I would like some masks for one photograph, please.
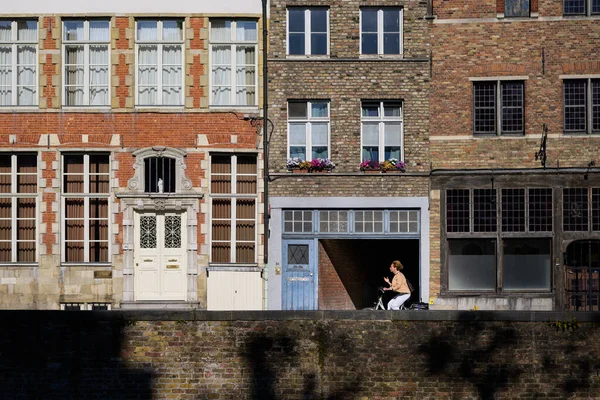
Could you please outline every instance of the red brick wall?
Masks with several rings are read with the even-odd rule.
[[[319,251],[318,255],[319,265],[319,280],[318,297],[319,301],[318,310],[352,310],[356,309],[336,269],[347,268],[347,266],[338,264],[334,265],[330,257],[330,255],[338,259],[344,256],[344,250],[342,246],[335,245],[334,241],[328,241],[329,254],[323,247],[323,241],[319,241]]]

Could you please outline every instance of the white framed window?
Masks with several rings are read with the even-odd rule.
[[[380,162],[392,159],[403,161],[403,120],[402,103],[399,101],[363,101],[361,115],[361,137],[362,161],[371,160]]]
[[[210,159],[210,191],[212,208],[211,217],[211,263],[249,263],[253,264],[257,262],[256,246],[257,240],[257,219],[258,181],[257,158],[256,154],[211,154]]]
[[[360,11],[360,23],[361,31],[360,52],[364,55],[398,55],[403,53],[403,9],[387,7],[383,8],[363,7]]]
[[[288,7],[287,12],[287,55],[329,55],[329,9],[325,7],[313,7],[309,8],[301,7]]]
[[[0,20],[0,106],[34,106],[38,104],[37,88],[38,84],[38,61],[37,57],[38,43],[38,31],[37,20]]]
[[[72,20],[63,20],[63,63],[64,67],[63,74],[63,106],[108,106],[110,102],[110,19],[85,19]]]
[[[110,156],[106,153],[63,153],[62,158],[62,196],[61,200],[62,216],[62,262],[69,263],[110,263],[109,240],[109,210],[110,188]]]
[[[182,106],[184,101],[183,80],[184,46],[184,37],[183,20],[178,19],[153,20],[149,19],[137,19],[136,24],[136,80],[137,84],[136,97],[136,106]]]
[[[320,158],[324,159],[329,158],[330,114],[330,105],[329,101],[318,100],[320,101],[288,101],[288,157],[293,158],[299,158],[303,160],[310,160]]]
[[[286,233],[313,233],[313,214],[312,210],[286,210],[284,213],[283,223],[284,221],[284,227],[283,231]]]
[[[347,233],[349,230],[349,214],[348,210],[320,210],[319,213],[319,232],[324,233]]]
[[[258,41],[257,20],[240,20],[210,19],[211,86],[211,105],[220,106],[257,106],[257,86],[258,82],[257,71],[257,49]]]
[[[33,263],[37,260],[36,236],[37,216],[37,203],[38,193],[37,182],[38,178],[37,159],[37,154],[24,153],[10,154],[0,154],[0,263],[10,263],[14,262]]]

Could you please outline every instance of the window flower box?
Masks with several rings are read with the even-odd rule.
[[[359,167],[360,171],[367,174],[372,173],[401,173],[405,172],[405,163],[393,158],[382,162],[371,160],[366,160],[362,162]]]
[[[329,159],[314,159],[310,161],[306,161],[299,158],[289,158],[287,161],[286,166],[288,170],[293,173],[325,173],[330,171],[335,168],[335,164]]]

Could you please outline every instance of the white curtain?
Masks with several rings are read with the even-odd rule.
[[[84,105],[84,47],[81,45],[73,45],[71,46],[66,46],[65,63],[65,87],[66,105]]]
[[[19,41],[32,42],[37,42],[37,21],[33,20],[29,20],[25,21],[17,21],[17,36]]]
[[[211,36],[210,38],[211,42],[231,42],[231,21],[223,20],[211,20]]]
[[[18,46],[17,55],[17,84],[18,88],[17,93],[18,97],[17,99],[18,105],[35,105],[36,85],[36,61],[36,46]]]
[[[218,105],[227,105],[231,104],[230,98],[231,90],[231,46],[213,46],[212,57],[212,78],[213,104]]]
[[[236,53],[236,87],[237,85],[236,102],[237,105],[256,105],[255,96],[255,47],[238,47]]]
[[[162,77],[163,105],[182,105],[182,98],[181,94],[182,90],[182,60],[181,45],[163,45],[163,57],[162,61],[163,65],[162,70]]]
[[[10,46],[0,46],[0,105],[11,105],[12,97],[12,51]],[[1,34],[1,26],[0,24],[0,36]]]
[[[137,39],[141,41],[156,40],[158,39],[157,30],[157,20],[138,20],[137,23]]]
[[[182,22],[178,20],[164,20],[163,23],[163,41],[180,41],[182,38]]]
[[[91,45],[89,49],[89,81],[89,105],[108,105],[109,103],[108,95],[109,81],[109,68],[108,64],[109,52],[108,45]]]
[[[138,66],[138,100],[140,105],[156,105],[157,86],[158,84],[157,80],[158,60],[157,45],[139,45]]]
[[[64,41],[84,41],[84,20],[64,20]]]
[[[7,41],[11,41],[11,21],[5,21],[0,21],[0,41],[7,42]]]
[[[99,41],[110,42],[110,35],[109,20],[90,20],[89,23],[89,40],[99,42]]]
[[[236,41],[257,41],[257,25],[256,21],[236,21]]]

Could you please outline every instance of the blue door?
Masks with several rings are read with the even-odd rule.
[[[318,279],[316,271],[316,256],[315,251],[316,245],[315,240],[287,240],[283,242],[283,273],[282,304],[284,310],[314,310],[318,308],[317,295]]]

